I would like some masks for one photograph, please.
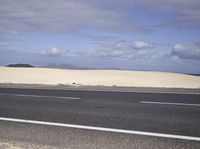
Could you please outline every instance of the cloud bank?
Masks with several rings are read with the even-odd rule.
[[[13,44],[10,42],[10,41],[0,40],[0,47],[5,46],[9,46]]]
[[[130,12],[139,6],[142,6],[152,11],[172,13],[176,14],[176,20],[173,22],[167,22],[177,25],[181,26],[196,27],[200,27],[200,1],[196,0],[170,0],[166,1],[158,0],[110,0],[100,0],[96,1],[90,0],[41,0],[0,0],[0,33],[6,33],[15,34],[19,32],[72,32],[87,29],[108,31],[109,32],[146,32],[150,31],[149,27],[141,26],[134,22],[134,18],[130,18]],[[133,19],[133,21],[128,20]]]
[[[86,1],[78,0],[42,0],[44,1],[36,0],[0,0],[0,32],[10,33],[19,32],[71,32],[80,30],[85,29],[92,29],[108,31],[115,32],[142,32],[147,30],[142,27],[137,26],[134,24],[127,24],[126,20],[124,20],[124,13],[118,9],[115,8],[111,9],[107,8],[103,3],[99,1],[85,0]],[[106,1],[103,2],[107,3]]]
[[[102,44],[100,48],[97,49],[93,52],[88,54],[87,57],[89,54],[89,57],[103,59],[131,59],[138,60],[147,59],[154,56],[151,50],[148,49],[154,49],[154,44],[149,42],[141,41],[131,41],[133,42],[119,41],[121,42],[116,42],[112,43]]]

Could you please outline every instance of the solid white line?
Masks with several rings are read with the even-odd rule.
[[[32,87],[27,88],[19,87],[20,88],[12,87],[2,87],[0,88],[12,89],[10,88],[15,89],[27,89],[44,90],[58,90],[65,91],[65,90],[69,91],[73,90],[74,91],[89,91],[106,92],[114,92],[131,93],[145,93],[162,94],[181,94],[185,95],[183,94],[190,95],[200,95],[200,93],[196,92],[197,93],[193,92],[189,93],[191,92],[172,91],[149,91],[147,90],[148,91],[137,90],[139,91],[135,90],[135,92],[133,88],[133,90],[126,89],[128,90],[124,89],[109,89],[109,87],[106,89],[97,89],[99,88],[93,89],[88,89],[87,87],[85,88],[74,88],[76,87],[68,88],[61,88],[57,87],[53,88],[36,87],[30,88]],[[183,90],[186,89],[187,91],[187,88],[183,88]],[[195,90],[197,90],[196,87]]]
[[[66,124],[62,123],[48,122],[41,121],[29,120],[22,119],[8,118],[0,117],[0,120],[3,121],[7,121],[23,123],[36,124],[52,126],[66,127],[69,128],[84,129],[88,130],[103,131],[108,132],[123,133],[127,134],[142,135],[147,136],[160,137],[167,138],[178,139],[189,140],[196,141],[200,141],[200,137],[185,136],[179,135],[166,134],[158,133],[147,132],[139,131],[126,130],[120,129],[106,128],[100,127],[86,126],[82,125]]]
[[[166,105],[172,105],[185,106],[195,106],[200,107],[200,104],[196,104],[182,103],[176,103],[162,102],[154,102],[146,101],[142,101],[139,103],[146,104],[153,104]]]
[[[58,96],[49,96],[39,95],[35,95],[21,94],[12,94],[0,93],[0,97],[1,95],[6,96],[4,95],[8,96],[6,95],[13,96],[27,97],[40,98],[50,97],[51,99],[51,97],[54,98],[67,99],[81,99],[78,97],[72,97]]]
[[[197,93],[193,92],[195,93],[190,92],[192,93],[187,92],[183,92],[169,91],[145,91],[137,90],[139,91],[135,90],[137,91],[131,90],[115,89],[111,90],[113,89],[108,90],[110,89],[106,90],[107,89],[103,90],[105,89],[78,89],[74,88],[70,89],[55,89],[45,88],[45,90],[67,90],[82,91],[90,91],[105,92],[113,92],[128,93],[146,93],[161,94],[176,94],[180,95],[178,94],[189,95],[200,95],[200,93],[196,92]]]

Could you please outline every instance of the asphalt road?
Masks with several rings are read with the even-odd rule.
[[[0,118],[10,118],[67,124],[108,128],[112,128],[116,130],[128,130],[153,133],[195,137],[200,139],[200,94],[166,93],[151,93],[135,92],[95,91],[61,90],[35,89],[0,88]],[[163,138],[163,137],[121,133],[82,129],[43,125],[23,123],[13,122],[12,121],[0,120],[0,142],[9,142],[26,148],[31,145],[36,148],[41,145],[49,147],[68,148],[200,148],[200,142],[198,141],[168,138]],[[23,145],[19,143],[23,141]]]

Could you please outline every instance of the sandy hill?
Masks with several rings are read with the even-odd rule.
[[[173,73],[145,71],[131,71],[109,70],[68,70],[58,69],[36,68],[18,68],[0,67],[0,83],[8,83],[39,84],[46,84],[55,85],[59,84],[68,85],[75,85],[98,86],[116,86],[139,87],[157,87],[178,88],[200,88],[200,77],[198,76],[187,75],[185,74]]]

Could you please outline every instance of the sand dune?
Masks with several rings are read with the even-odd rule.
[[[0,67],[0,83],[14,83],[21,84],[19,83],[28,84],[43,84],[56,85],[61,84],[66,85],[101,86],[115,86],[138,87],[156,87],[177,88],[200,88],[200,77],[175,73],[158,72],[146,71],[131,71],[109,70],[67,70],[57,69],[35,68],[14,68]]]

